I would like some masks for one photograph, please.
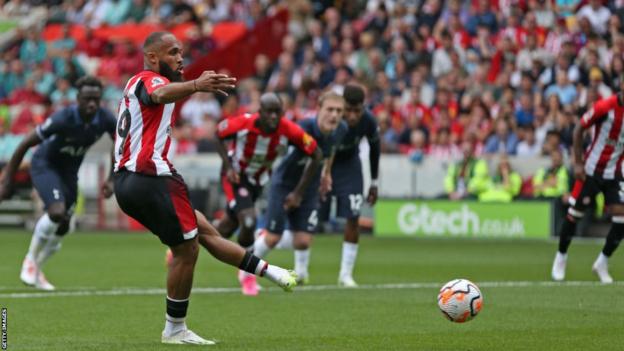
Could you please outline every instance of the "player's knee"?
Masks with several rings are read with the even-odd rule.
[[[297,250],[305,250],[309,248],[311,246],[312,242],[312,235],[310,234],[295,233],[293,243],[293,247]]]
[[[242,211],[239,220],[241,227],[245,229],[245,230],[252,231],[255,229],[256,225],[256,219],[255,214],[251,211]]]
[[[267,231],[266,235],[264,235],[264,239],[266,244],[271,248],[274,248],[280,240],[281,238],[281,236]]]
[[[59,222],[59,226],[55,234],[58,236],[63,236],[70,232],[71,224],[70,218],[66,218],[66,217]]]
[[[199,247],[197,239],[192,239],[184,242],[178,245],[171,247],[171,249],[174,259],[179,260],[184,263],[189,264],[193,264],[196,262],[199,252]]]
[[[64,221],[66,217],[65,208],[64,206],[50,206],[50,207],[47,212],[48,216],[52,222],[59,223],[59,224]]]

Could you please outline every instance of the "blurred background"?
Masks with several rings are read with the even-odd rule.
[[[170,30],[184,43],[185,75],[191,79],[210,68],[235,76],[239,81],[236,92],[225,98],[199,93],[177,106],[178,120],[171,160],[190,186],[194,205],[212,218],[221,216],[224,202],[219,183],[220,161],[215,151],[215,125],[222,119],[258,109],[260,93],[273,90],[284,100],[287,119],[298,120],[315,117],[317,96],[325,89],[340,91],[347,82],[358,81],[367,88],[367,106],[378,119],[382,141],[379,205],[365,209],[361,225],[380,235],[547,237],[554,234],[574,180],[569,171],[573,127],[580,117],[595,101],[620,91],[624,70],[624,0],[450,0],[358,1],[186,0],[0,1],[0,167],[6,163],[25,134],[57,110],[75,102],[75,81],[86,73],[99,77],[105,84],[103,104],[116,114],[125,81],[142,69],[141,43],[152,30]],[[108,172],[111,141],[105,138],[88,153],[80,173],[79,227],[106,229],[142,229],[120,212],[114,200],[102,200],[97,191]],[[13,199],[0,204],[0,226],[31,226],[41,206],[31,188],[26,161],[19,176],[20,189]],[[592,200],[593,206],[578,234],[600,236],[605,215],[601,197]],[[366,141],[361,147],[366,183],[369,179]],[[340,230],[341,222],[333,220],[326,231]]]

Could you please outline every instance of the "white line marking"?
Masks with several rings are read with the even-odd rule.
[[[24,299],[33,298],[66,297],[101,296],[129,296],[138,295],[142,296],[159,295],[164,295],[167,291],[162,288],[119,288],[107,290],[78,290],[74,291],[70,290],[53,292],[11,293],[0,294],[0,298]],[[339,287],[335,285],[312,285],[296,288],[296,290],[301,292],[312,291],[328,291],[341,290],[345,291],[356,290],[412,289],[436,289],[441,287],[445,283],[439,282],[424,282],[422,283],[371,284],[360,285],[357,289],[350,289]],[[598,282],[588,281],[553,282],[549,281],[493,281],[477,283],[480,288],[520,288],[543,287],[560,287],[579,286],[588,287],[609,286]],[[192,290],[193,294],[211,294],[240,293],[240,288],[214,287],[216,288],[195,288]],[[281,291],[276,287],[266,288],[262,291]],[[616,282],[612,285],[619,286],[624,286],[624,282]]]

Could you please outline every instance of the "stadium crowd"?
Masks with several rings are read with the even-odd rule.
[[[182,107],[180,126],[175,132],[179,140],[176,153],[213,152],[216,121],[247,111],[256,112],[261,91],[278,92],[285,103],[288,117],[296,120],[314,116],[318,93],[327,87],[339,90],[350,80],[361,81],[368,89],[368,105],[378,119],[382,137],[382,152],[407,154],[415,163],[429,156],[451,162],[484,155],[546,156],[554,158],[549,183],[556,188],[560,179],[558,159],[569,157],[574,122],[595,100],[620,90],[624,71],[624,1],[578,0],[403,0],[343,1],[332,7],[325,1],[288,1],[290,14],[289,34],[283,38],[283,50],[275,63],[260,54],[255,59],[256,73],[240,81],[237,92],[224,99],[207,94],[197,94]],[[105,82],[104,102],[114,111],[121,95],[121,84],[142,66],[141,48],[128,41],[111,42],[91,36],[91,28],[131,22],[171,25],[187,22],[194,23],[196,39],[186,42],[185,59],[190,62],[211,50],[214,44],[209,35],[211,26],[221,21],[241,21],[251,28],[257,20],[274,13],[280,2],[267,0],[153,0],[0,1],[1,18],[26,15],[41,3],[46,3],[45,23],[81,24],[87,28],[86,39],[76,42],[65,25],[61,39],[46,42],[42,39],[40,26],[19,29],[14,37],[3,44],[0,65],[0,150],[8,150],[20,140],[18,136],[28,131],[54,111],[73,102],[76,96],[75,81],[85,73],[93,73]],[[508,166],[502,166],[501,179],[507,178]],[[544,178],[533,185],[542,189]]]

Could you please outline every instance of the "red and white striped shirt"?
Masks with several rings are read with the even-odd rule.
[[[604,179],[608,179],[621,178],[623,174],[622,164],[624,159],[624,135],[623,131],[624,113],[624,106],[618,104],[618,98],[616,94],[595,103],[592,108],[583,115],[580,122],[582,127],[586,129],[593,126],[593,134],[591,144],[585,153],[585,171],[587,175],[600,177]]]
[[[251,183],[262,186],[268,181],[272,169],[272,165],[278,154],[280,145],[284,150],[289,141],[308,155],[313,154],[317,147],[317,143],[315,139],[304,131],[299,125],[285,118],[281,118],[277,130],[273,133],[265,134],[255,125],[260,115],[256,114],[246,114],[221,121],[218,126],[218,137],[222,139],[230,138],[234,139],[230,152],[230,156],[233,168],[240,174],[245,174]]]
[[[126,170],[142,174],[164,176],[171,175],[176,171],[166,157],[171,143],[171,131],[175,121],[173,115],[175,103],[163,104],[156,104],[151,101],[150,96],[155,90],[169,84],[168,79],[152,71],[143,71],[131,78],[125,86],[124,93],[119,109],[115,145],[115,171]]]

